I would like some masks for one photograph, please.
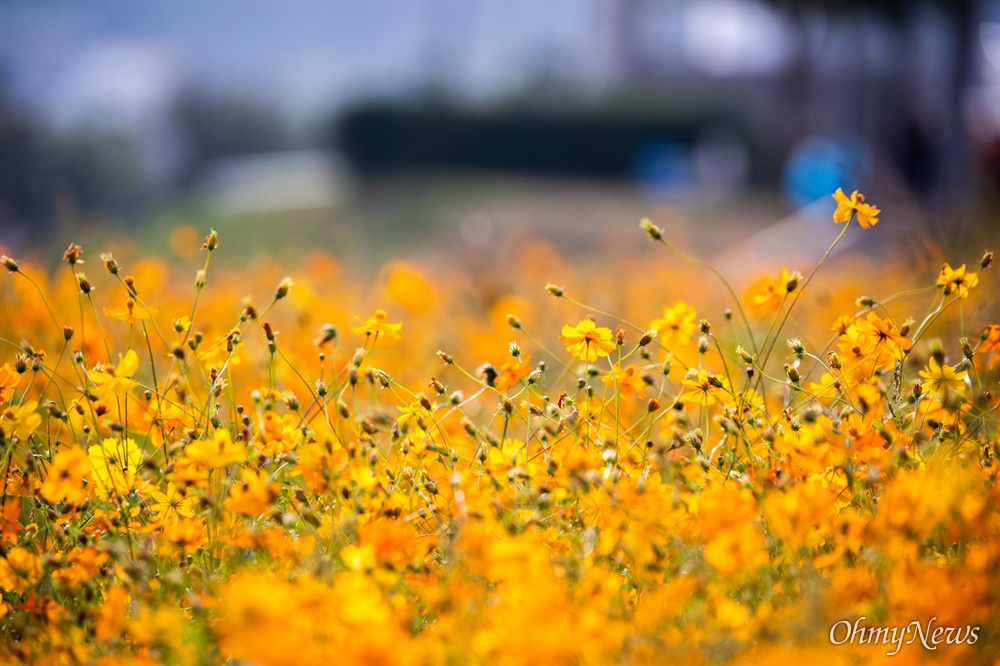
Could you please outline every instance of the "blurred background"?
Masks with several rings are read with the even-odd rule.
[[[682,245],[717,258],[796,250],[818,257],[831,238],[808,231],[829,224],[834,189],[860,189],[883,210],[884,234],[865,236],[865,251],[884,253],[926,237],[976,264],[983,241],[1000,250],[1000,3],[980,0],[701,0],[308,2],[0,1],[0,245],[17,253],[35,248],[56,261],[67,243],[128,232],[148,253],[190,241],[215,226],[236,256],[322,248],[369,261],[445,248],[487,253],[501,238],[524,231],[549,239],[568,253],[642,242],[637,221],[649,215]]]

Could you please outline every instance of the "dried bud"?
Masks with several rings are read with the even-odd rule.
[[[993,251],[988,250],[984,254],[981,260],[981,268],[984,269],[991,265],[994,255]]]
[[[519,319],[515,316],[511,314],[507,314],[507,321],[510,326],[515,329],[521,329],[521,323]]]
[[[828,364],[832,369],[839,370],[842,368],[842,364],[840,360],[839,355],[835,351],[831,351],[826,354],[826,359]]]
[[[804,279],[801,273],[797,271],[793,271],[790,275],[788,280],[786,284],[786,289],[787,293],[791,293],[795,291],[800,283]]]
[[[709,321],[705,319],[701,319],[698,324],[700,332],[704,335],[708,335],[711,329],[711,325]]]
[[[651,329],[642,335],[639,342],[639,346],[642,347],[649,345],[657,335],[657,331],[655,329]]]
[[[68,326],[63,326],[63,334],[64,340],[69,341],[73,336],[75,331],[72,327]]]
[[[551,283],[548,283],[545,288],[551,295],[557,298],[562,297],[564,293],[563,289],[560,287]]]
[[[128,292],[131,296],[137,296],[137,289],[135,286],[135,280],[133,276],[126,276],[123,281],[124,281],[126,288]]]
[[[15,273],[19,271],[19,266],[17,262],[13,259],[5,255],[0,255],[0,263],[2,263],[5,268],[12,273]]]
[[[205,287],[206,281],[206,275],[205,270],[199,269],[196,274],[195,282],[194,282],[196,289],[201,289]]]
[[[856,305],[860,307],[867,307],[871,308],[876,304],[876,300],[872,297],[868,296],[860,296],[856,301]]]
[[[321,347],[321,346],[334,340],[338,337],[338,329],[333,325],[329,323],[325,323],[318,329],[317,336],[314,340],[314,344]]]
[[[437,354],[441,360],[445,363],[450,365],[454,363],[453,357],[449,354],[441,350],[437,350]]]
[[[796,367],[786,364],[784,368],[786,375],[792,383],[797,384],[800,380],[800,375]]]
[[[434,389],[437,394],[442,395],[446,392],[446,388],[435,376],[431,376],[430,380],[428,385]]]
[[[64,259],[71,267],[78,263],[83,263],[81,258],[83,250],[81,246],[74,244],[70,244],[64,254]]]
[[[787,344],[795,356],[800,359],[805,355],[805,349],[803,343],[798,339],[787,339]]]
[[[510,355],[514,358],[520,358],[521,354],[521,350],[517,342],[511,342],[509,345],[509,351]]]
[[[623,346],[625,341],[625,336],[626,332],[623,327],[619,326],[616,330],[616,334],[615,339],[617,346]]]

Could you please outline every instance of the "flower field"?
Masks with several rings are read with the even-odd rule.
[[[0,522],[0,662],[18,664],[292,664],[995,663],[1000,649],[1000,323],[988,300],[992,254],[949,258],[935,278],[904,270],[874,281],[831,255],[846,235],[880,233],[892,220],[860,194],[837,191],[827,255],[815,266],[778,266],[745,284],[727,282],[726,269],[683,254],[652,220],[640,224],[650,246],[603,269],[567,260],[545,243],[524,241],[516,261],[471,267],[392,262],[375,281],[360,278],[329,256],[314,252],[292,267],[269,262],[218,265],[227,240],[213,232],[176,262],[69,247],[58,271],[4,256],[0,289]]]

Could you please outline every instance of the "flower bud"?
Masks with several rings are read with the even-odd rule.
[[[551,295],[557,298],[564,296],[564,290],[560,287],[551,283],[548,283],[545,288]]]
[[[213,229],[211,229],[209,234],[206,237],[206,239],[201,248],[210,252],[214,250],[218,245],[218,236],[217,232]]]
[[[80,257],[81,257],[83,250],[81,246],[74,244],[70,244],[64,254],[64,259],[71,267],[78,263],[83,263]]]
[[[5,268],[12,273],[15,273],[19,271],[19,266],[17,262],[13,259],[5,255],[0,255],[0,263],[2,263]]]
[[[284,277],[281,281],[276,289],[274,299],[279,300],[285,297],[290,289],[293,285],[293,281],[288,277]]]
[[[507,321],[510,326],[515,329],[521,329],[521,323],[519,319],[515,316],[511,314],[507,314]]]
[[[104,263],[106,270],[113,275],[117,275],[119,271],[119,266],[117,262],[110,253],[101,253],[100,258]]]
[[[84,273],[76,273],[76,277],[77,283],[81,293],[86,294],[90,294],[93,289],[87,277]]]
[[[69,341],[73,336],[75,331],[72,327],[68,326],[63,326],[63,336],[65,341]]]
[[[640,227],[649,235],[652,240],[661,240],[663,236],[662,231],[659,227],[652,223],[649,218],[643,218],[640,223]]]
[[[994,255],[993,251],[986,251],[983,256],[981,260],[981,268],[984,269],[991,265]]]

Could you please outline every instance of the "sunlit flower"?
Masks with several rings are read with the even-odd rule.
[[[196,505],[195,498],[182,493],[173,483],[169,483],[165,493],[161,492],[155,488],[148,489],[148,493],[152,501],[149,505],[149,509],[157,514],[160,519],[165,521],[174,522],[182,518],[190,518],[194,516]]]
[[[931,391],[938,393],[945,393],[948,389],[961,390],[964,388],[964,381],[968,374],[966,371],[956,372],[954,367],[947,365],[942,365],[932,356],[929,360],[928,366],[919,372],[919,375],[924,378],[925,382],[924,386]]]
[[[199,439],[187,445],[185,449],[185,456],[191,460],[211,468],[221,467],[231,464],[245,461],[247,456],[247,450],[245,445],[241,440],[233,441],[228,430],[220,428],[214,431],[211,439]]]
[[[109,497],[126,495],[135,488],[138,468],[142,459],[141,452],[132,439],[109,439],[104,440],[102,444],[89,447],[90,475],[102,496]]]
[[[953,270],[947,262],[942,267],[936,284],[943,287],[946,296],[957,292],[960,297],[964,299],[968,297],[971,289],[977,285],[979,280],[978,273],[970,273],[966,271],[966,265],[964,264]]]
[[[610,329],[605,327],[597,327],[592,319],[583,319],[576,326],[564,325],[560,339],[564,344],[566,348],[573,356],[588,362],[594,362],[597,358],[606,356],[617,347]]]
[[[665,309],[663,317],[653,320],[650,327],[657,331],[659,338],[664,346],[670,348],[681,344],[688,343],[697,326],[696,321],[696,310],[682,300],[677,300],[673,306]]]
[[[763,277],[753,283],[746,293],[745,299],[749,312],[755,316],[762,317],[778,310],[786,299],[794,298],[799,295],[789,288],[793,274],[783,267],[777,279],[769,276]]]
[[[128,298],[124,307],[111,308],[103,307],[104,314],[110,317],[127,323],[133,325],[142,320],[150,320],[159,312],[156,308],[144,306],[135,302],[132,298]]]
[[[112,397],[128,393],[139,383],[131,378],[138,370],[139,366],[138,356],[134,350],[128,350],[124,356],[119,355],[119,363],[115,366],[100,366],[90,371],[90,376],[95,385],[95,391],[103,397]]]
[[[856,212],[858,222],[863,229],[867,229],[877,224],[880,210],[872,205],[865,203],[865,197],[856,190],[848,198],[840,187],[833,196],[838,206],[833,216],[835,223],[847,222]]]
[[[20,376],[9,363],[4,363],[0,368],[0,405],[9,401],[12,397],[16,388],[19,386],[21,380]]]
[[[714,375],[704,370],[690,372],[683,382],[685,389],[680,396],[681,400],[706,406],[714,404],[723,392],[724,386],[723,382]]]
[[[399,333],[402,327],[402,323],[390,323],[386,322],[387,314],[384,310],[378,309],[372,316],[365,320],[361,320],[360,317],[356,317],[359,321],[363,321],[363,325],[353,329],[354,333],[373,337],[377,341],[380,337],[388,341],[394,341],[402,339]]]
[[[32,400],[20,405],[8,405],[0,415],[0,428],[9,435],[16,437],[22,441],[27,440],[35,430],[41,426],[42,418],[37,412],[38,402]]]
[[[631,365],[624,368],[614,367],[611,372],[606,372],[602,377],[602,382],[607,386],[618,390],[623,396],[627,396],[637,394],[641,394],[646,384],[636,367]]]
[[[60,502],[65,502],[76,505],[81,503],[88,496],[84,487],[84,478],[90,470],[90,459],[87,452],[79,447],[71,446],[63,449],[55,456],[49,469],[47,478],[41,489],[42,496],[51,503]]]

